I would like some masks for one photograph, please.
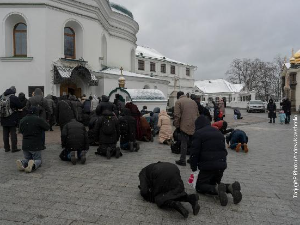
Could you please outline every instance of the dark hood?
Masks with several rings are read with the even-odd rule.
[[[105,102],[109,102],[109,98],[105,95],[102,95],[102,101]]]
[[[198,117],[195,122],[195,126],[196,130],[198,130],[204,128],[206,126],[211,126],[211,125],[210,121],[204,116],[202,115]]]
[[[161,108],[158,107],[154,108],[153,113],[160,113],[160,109]]]
[[[131,112],[128,108],[124,108],[122,111],[122,114],[125,116],[131,116]]]
[[[44,98],[48,99],[52,99],[52,95],[50,94],[49,94]]]
[[[11,89],[7,89],[4,93],[4,96],[9,96],[7,95],[15,94],[15,91]]]
[[[42,96],[43,94],[42,90],[40,88],[36,88],[34,92],[34,96]]]
[[[21,92],[22,93],[19,93],[18,97],[21,102],[25,101],[26,97],[25,99],[25,94]]]
[[[102,116],[114,116],[114,115],[111,111],[107,110],[104,110],[102,114]]]
[[[70,101],[76,101],[77,99],[75,95],[70,95],[69,98]]]

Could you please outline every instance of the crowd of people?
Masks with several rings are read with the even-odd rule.
[[[172,152],[180,154],[180,159],[174,162],[180,166],[185,166],[189,163],[194,176],[199,169],[195,186],[197,192],[203,194],[218,195],[221,206],[226,206],[228,202],[227,193],[232,195],[234,204],[238,204],[242,200],[241,187],[238,180],[231,184],[221,182],[223,174],[227,167],[227,155],[226,142],[228,148],[238,152],[242,150],[246,153],[249,151],[247,134],[241,130],[228,128],[228,123],[224,120],[225,114],[225,106],[223,100],[214,104],[214,111],[212,117],[208,107],[201,106],[199,98],[194,95],[188,96],[179,90],[178,94],[174,109],[174,119],[173,123],[167,112],[157,107],[150,112],[146,106],[140,111],[134,103],[130,102],[125,103],[124,99],[118,93],[112,103],[105,94],[100,98],[82,96],[80,99],[73,95],[58,97],[49,95],[45,97],[41,89],[37,88],[28,100],[23,92],[16,96],[16,89],[13,85],[3,93],[0,103],[0,114],[5,152],[17,152],[21,150],[17,148],[17,131],[23,135],[22,147],[24,159],[16,161],[17,167],[20,171],[31,172],[40,167],[42,163],[42,150],[46,149],[45,140],[45,131],[53,131],[53,126],[59,126],[61,133],[61,142],[62,150],[59,156],[63,161],[69,161],[75,165],[78,161],[83,164],[86,162],[86,154],[91,146],[98,146],[95,154],[111,159],[111,157],[119,158],[123,155],[121,150],[133,152],[139,151],[140,147],[138,141],[151,142],[157,134],[159,144],[170,145]],[[156,203],[160,207],[167,206],[175,209],[185,217],[188,217],[188,211],[180,202],[190,202],[194,215],[198,214],[200,207],[198,201],[200,197],[196,194],[188,195],[185,191],[178,167],[172,163],[158,162],[143,168],[139,175],[140,183],[139,187],[141,195],[145,200]],[[281,123],[290,123],[291,104],[287,98],[281,103],[282,109],[279,114]],[[267,107],[270,123],[275,122],[276,114],[276,106],[271,99]],[[241,119],[239,109],[234,113]],[[120,146],[116,145],[120,140]],[[190,155],[188,160],[186,155]],[[9,136],[11,140],[10,146]]]

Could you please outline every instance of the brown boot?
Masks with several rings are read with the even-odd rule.
[[[244,150],[245,151],[243,152],[248,153],[248,147],[246,143],[243,144]]]
[[[235,152],[239,152],[241,148],[242,144],[240,143],[238,143],[235,150],[237,151]]]

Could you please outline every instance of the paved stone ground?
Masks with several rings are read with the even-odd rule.
[[[237,153],[228,149],[228,169],[224,172],[223,182],[229,182],[240,181],[242,186],[243,200],[239,205],[234,205],[230,196],[228,206],[221,207],[216,197],[200,195],[200,203],[201,209],[198,216],[193,216],[190,205],[186,205],[190,212],[189,218],[185,221],[176,211],[165,209],[159,209],[156,205],[144,201],[139,194],[138,185],[138,174],[143,167],[151,163],[159,161],[173,162],[178,159],[179,155],[173,155],[168,147],[157,143],[142,143],[139,153],[125,153],[119,160],[114,158],[110,160],[94,155],[95,147],[91,147],[87,160],[87,164],[74,166],[69,163],[60,161],[58,156],[61,150],[59,144],[54,144],[59,136],[59,132],[48,133],[49,137],[47,148],[43,153],[43,166],[36,172],[29,174],[17,171],[15,165],[15,160],[22,157],[22,153],[5,153],[2,147],[0,151],[0,224],[70,224],[74,225],[85,224],[190,224],[300,224],[300,206],[299,199],[293,199],[292,182],[293,159],[292,125],[268,124],[264,114],[251,114],[254,124],[238,126],[246,131],[249,137],[249,153]],[[187,185],[190,169],[181,167],[181,173],[188,193],[194,193],[193,189]],[[231,121],[229,126],[235,126]],[[225,119],[229,121],[229,116]]]

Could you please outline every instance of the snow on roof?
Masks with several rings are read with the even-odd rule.
[[[98,4],[94,1],[96,0],[76,0],[76,1],[84,4],[89,5],[96,7],[98,7]]]
[[[291,66],[291,64],[289,63],[284,63],[284,67],[285,65],[288,70]]]
[[[244,85],[245,84],[233,84],[223,79],[216,79],[214,80],[203,80],[195,81],[195,86],[203,92],[206,93],[230,93],[239,92],[243,89]]]
[[[123,76],[136,77],[145,78],[157,80],[162,80],[157,78],[156,78],[145,75],[134,73],[127,71],[123,70]],[[122,74],[120,73],[120,69],[114,68],[110,68],[100,71],[107,74],[113,74],[118,75]]]
[[[147,101],[151,100],[156,101],[165,101],[167,100],[165,96],[162,91],[161,91],[157,89],[126,89],[126,90],[130,95],[131,99],[134,101]]]
[[[155,59],[162,60],[174,63],[181,64],[189,66],[193,66],[182,62],[177,61],[166,57],[156,50],[152,48],[141,46],[137,46],[136,51],[136,56],[141,56],[141,55],[147,58],[151,58]]]

